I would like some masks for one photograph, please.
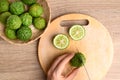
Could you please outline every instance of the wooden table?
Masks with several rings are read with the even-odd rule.
[[[48,0],[49,5],[50,3],[51,10],[52,20],[57,17],[64,14],[77,12],[75,13],[81,13],[89,15],[94,17],[106,26],[106,27],[109,31],[112,37],[114,45],[114,56],[113,63],[108,73],[103,80],[120,80],[120,25],[120,0]],[[42,70],[38,61],[37,52],[37,45],[38,41],[32,43],[32,44],[24,46],[18,46],[12,45],[0,38],[0,80],[46,80],[46,77]]]

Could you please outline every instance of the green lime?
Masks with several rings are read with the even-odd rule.
[[[14,39],[16,39],[16,35],[15,31],[9,28],[5,28],[5,33],[6,37],[13,40]]]
[[[30,40],[30,39],[32,35],[32,30],[28,27],[22,26],[22,27],[18,29],[17,34],[17,38],[23,41],[27,41]]]
[[[4,13],[0,14],[0,22],[4,24],[6,24],[7,18],[12,14],[9,12],[2,12]]]
[[[41,30],[45,29],[46,25],[46,22],[44,18],[40,17],[36,18],[35,17],[33,23],[35,27],[36,28],[38,29]]]
[[[86,59],[84,55],[85,54],[83,54],[79,52],[77,52],[77,54],[76,52],[74,56],[70,61],[71,66],[78,67],[80,67],[84,65],[86,61]]]
[[[24,4],[20,1],[16,1],[10,4],[10,12],[13,14],[18,15],[22,14],[25,10],[25,8]]]
[[[60,49],[64,49],[68,47],[69,43],[69,40],[67,36],[63,34],[59,34],[55,36],[53,40],[53,44],[56,48]]]
[[[15,15],[12,15],[8,17],[6,26],[11,29],[17,30],[16,29],[20,28],[20,27],[22,23],[22,22],[19,16]]]
[[[29,13],[25,13],[20,16],[20,17],[23,25],[28,26],[30,26],[32,23],[32,17]]]
[[[9,1],[7,0],[0,0],[0,13],[5,12],[9,10]]]
[[[73,40],[78,40],[82,39],[85,35],[85,30],[83,26],[79,25],[73,25],[69,30],[69,34]]]
[[[29,12],[29,14],[34,17],[39,17],[43,14],[44,10],[43,12],[43,7],[37,3],[35,5],[34,3],[31,7],[30,5]]]
[[[33,4],[37,2],[37,0],[22,0],[24,3],[29,5]]]

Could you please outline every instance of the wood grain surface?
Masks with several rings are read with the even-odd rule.
[[[114,46],[114,56],[113,63],[108,73],[103,80],[120,80],[120,41],[120,25],[119,27],[120,19],[120,0],[48,0],[48,2],[51,8],[51,12],[52,20],[57,17],[64,14],[71,13],[81,13],[89,15],[95,18],[101,22],[109,31],[112,37]],[[31,44],[23,46],[20,46],[12,45],[0,38],[0,80],[46,80],[46,77],[42,70],[38,61],[37,52],[38,41],[34,42]]]

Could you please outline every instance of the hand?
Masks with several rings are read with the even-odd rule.
[[[69,62],[70,60],[74,55],[75,54],[65,54],[57,58],[53,64],[52,65],[48,72],[47,76],[47,80],[72,80],[75,76],[77,73],[79,69],[78,68],[73,70],[69,75],[65,76],[62,75],[62,72],[65,66],[65,64]]]

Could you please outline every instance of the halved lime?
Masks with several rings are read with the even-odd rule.
[[[59,34],[55,36],[53,40],[53,44],[56,48],[60,49],[64,49],[68,47],[69,43],[69,40],[67,36],[63,34]]]
[[[69,30],[69,34],[73,40],[78,40],[82,39],[85,35],[85,30],[83,26],[79,25],[73,25]]]

